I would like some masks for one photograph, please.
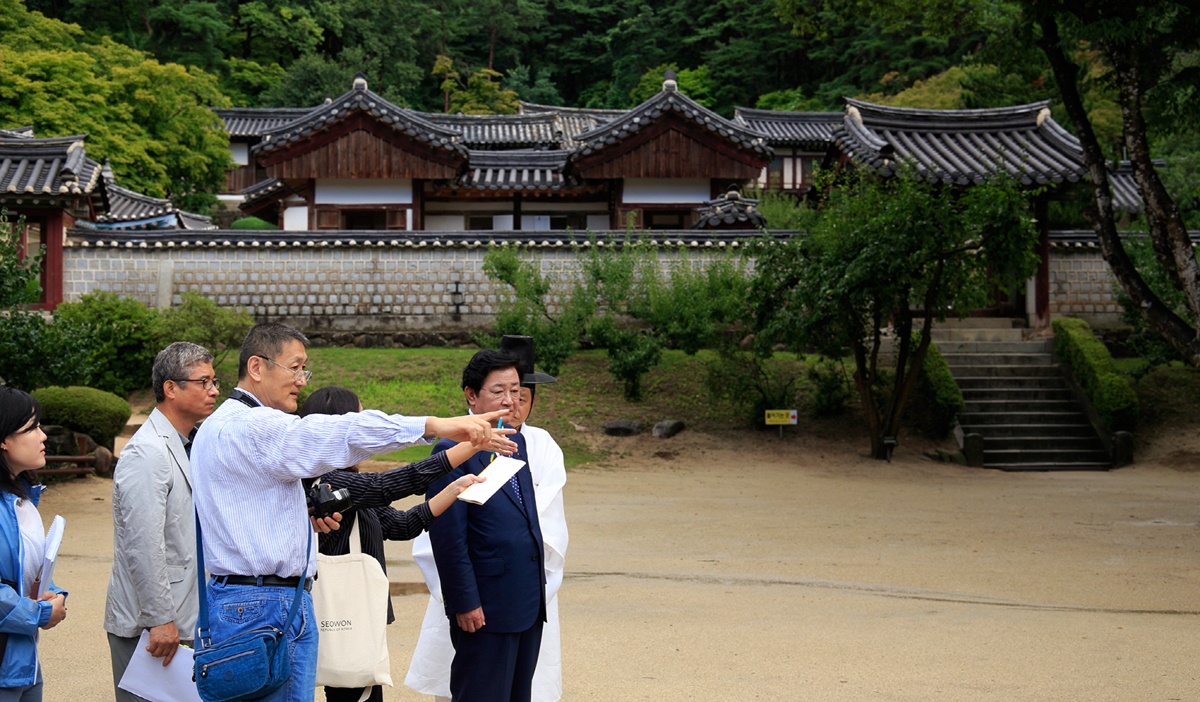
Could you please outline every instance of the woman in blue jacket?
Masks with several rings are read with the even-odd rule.
[[[45,435],[40,426],[40,405],[32,396],[14,388],[0,387],[0,702],[40,702],[42,698],[42,677],[37,657],[36,636],[39,628],[51,629],[66,617],[65,601],[67,593],[53,586],[39,599],[37,582],[44,553],[45,532],[37,506],[42,486],[30,484],[24,473],[45,466]]]

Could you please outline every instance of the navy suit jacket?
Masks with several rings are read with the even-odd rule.
[[[438,569],[446,612],[452,624],[456,626],[456,615],[482,607],[486,623],[482,630],[497,633],[515,633],[527,630],[546,617],[543,541],[537,514],[534,488],[523,437],[519,433],[509,436],[519,447],[513,457],[527,462],[516,474],[521,492],[521,501],[508,482],[482,506],[458,500],[433,522],[429,529],[434,558]],[[480,452],[431,485],[427,494],[430,498],[451,482],[468,473],[479,474],[491,460],[491,453]],[[442,439],[433,452],[444,451],[455,444]]]

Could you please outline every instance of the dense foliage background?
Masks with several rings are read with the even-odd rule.
[[[39,136],[88,133],[89,156],[110,159],[121,184],[203,211],[228,165],[220,123],[205,107],[307,106],[347,91],[356,72],[364,72],[372,89],[400,105],[427,111],[513,111],[516,100],[590,108],[631,108],[660,89],[664,69],[675,69],[683,92],[728,117],[736,106],[799,110],[838,110],[845,95],[900,105],[939,108],[976,108],[1009,105],[1056,97],[1058,88],[1021,4],[999,0],[959,0],[932,16],[922,2],[890,2],[888,20],[827,0],[716,1],[700,4],[678,0],[328,0],[121,0],[0,0],[0,128],[31,124]],[[1084,81],[1090,118],[1111,158],[1119,156],[1120,112],[1101,60],[1082,45],[1077,61],[1096,69]],[[1166,125],[1156,133],[1161,148],[1182,164],[1195,162],[1195,139]],[[1055,104],[1055,119],[1072,126]]]

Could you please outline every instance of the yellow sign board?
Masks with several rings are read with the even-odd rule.
[[[765,425],[797,425],[797,409],[785,409],[783,410],[765,410]]]

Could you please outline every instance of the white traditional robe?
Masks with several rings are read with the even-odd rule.
[[[562,697],[561,649],[557,594],[562,583],[568,539],[562,492],[566,479],[563,453],[550,434],[543,429],[525,424],[522,429],[535,489],[539,520],[544,542],[547,620],[544,626],[539,656],[532,684],[532,702],[555,702]],[[413,557],[424,577],[431,595],[419,637],[405,681],[406,685],[418,692],[449,699],[450,666],[454,652],[449,635],[449,624],[442,601],[439,578],[428,535],[426,531],[413,541]]]

